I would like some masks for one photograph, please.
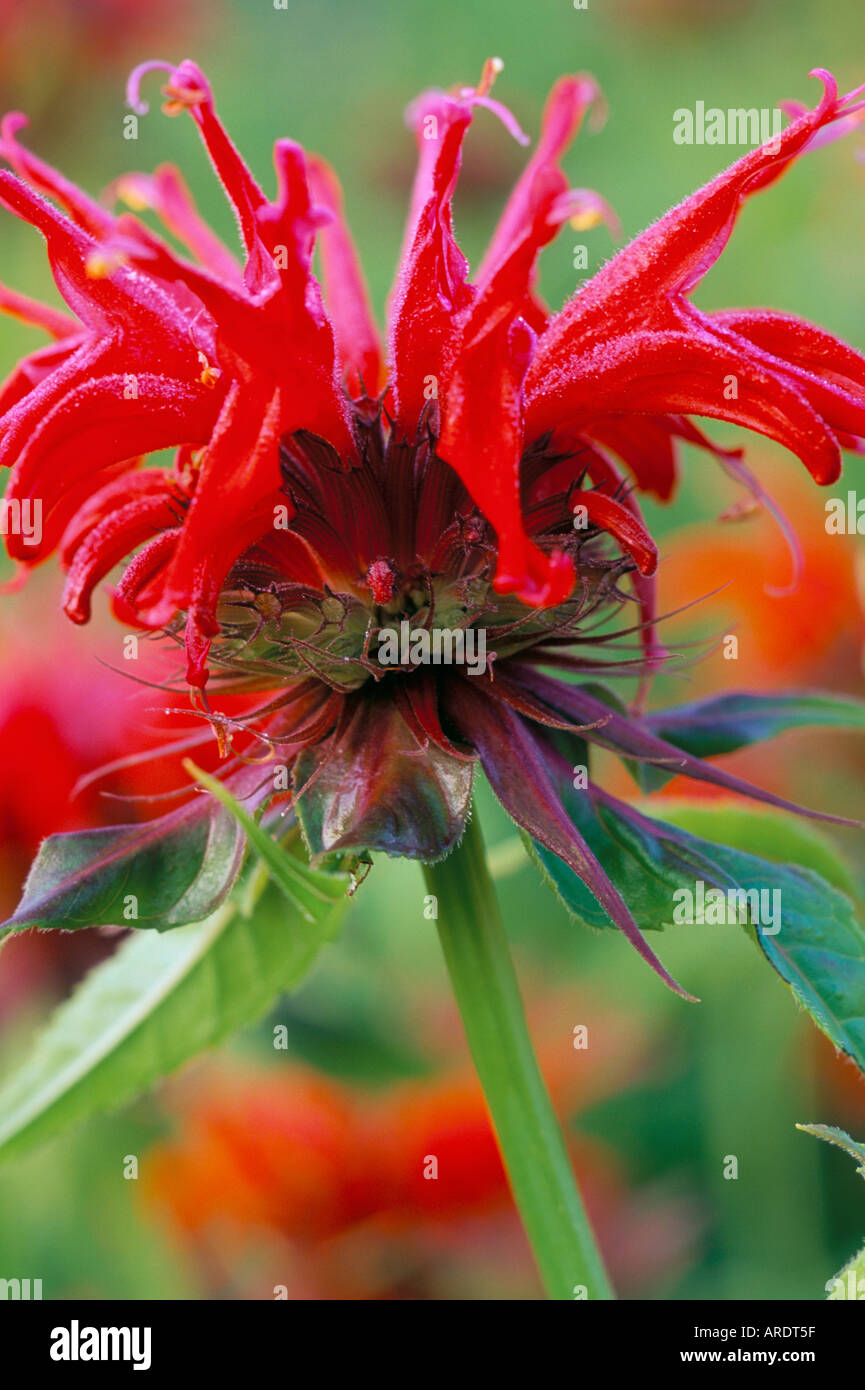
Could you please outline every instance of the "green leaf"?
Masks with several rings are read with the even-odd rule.
[[[245,834],[251,846],[260,857],[274,881],[308,922],[315,922],[322,904],[331,904],[345,896],[351,884],[350,874],[310,868],[276,842],[268,832],[244,810],[221,782],[203,771],[187,759],[183,766],[225,809]]]
[[[693,834],[781,863],[793,863],[817,873],[849,896],[855,897],[857,892],[855,880],[837,846],[828,835],[812,822],[801,821],[784,812],[721,800],[706,801],[683,798],[665,798],[661,801],[645,800],[637,803],[638,809],[652,818],[662,814],[665,822],[689,831]]]
[[[569,817],[624,899],[641,930],[661,930],[669,924],[674,891],[701,874],[714,884],[710,865],[683,867],[679,856],[669,855],[662,840],[640,840],[622,829],[620,824],[601,814],[586,791],[575,791],[562,797]],[[569,865],[544,846],[525,835],[524,839],[531,855],[565,907],[574,917],[593,928],[615,928],[615,924],[590,890]]]
[[[839,1272],[827,1286],[829,1301],[862,1300],[865,1296],[865,1247],[862,1248]],[[865,1144],[856,1142],[844,1131],[837,1127],[820,1124],[797,1124],[796,1128],[841,1148],[857,1161],[857,1172],[865,1179]]]
[[[831,1287],[828,1293],[828,1301],[847,1301],[851,1300],[862,1301],[865,1297],[865,1247],[862,1248],[839,1272],[831,1282]]]
[[[856,699],[822,692],[794,692],[782,694],[765,694],[745,692],[730,692],[691,704],[653,712],[644,721],[656,734],[695,756],[703,757],[730,752],[757,742],[762,742],[788,730],[805,726],[822,726],[865,729],[865,703]]]
[[[727,876],[715,873],[712,863],[699,853],[696,839],[687,851],[656,834],[649,836],[596,802],[590,789],[576,787],[568,769],[588,763],[588,751],[585,741],[551,732],[547,740],[566,755],[563,762],[549,765],[563,809],[624,899],[641,931],[658,931],[670,924],[674,891],[700,877],[714,886],[727,886]],[[528,850],[546,880],[571,915],[592,928],[618,928],[580,877],[551,850],[522,834]]]
[[[858,1162],[857,1172],[865,1179],[865,1144],[855,1141],[844,1131],[837,1127],[816,1123],[814,1124],[797,1124],[796,1128],[841,1148]]]
[[[0,1160],[21,1155],[66,1128],[98,1113],[124,1104],[201,1052],[262,1015],[279,994],[298,985],[338,928],[347,899],[308,898],[309,915],[286,909],[284,894],[269,886],[261,893],[265,875],[257,868],[249,885],[260,898],[253,907],[239,906],[232,898],[206,921],[167,933],[137,933],[126,940],[112,958],[89,973],[72,998],[58,1009],[24,1064],[0,1092]]]
[[[102,925],[123,925],[164,931],[207,918],[225,898],[241,866],[244,850],[244,836],[228,812],[202,797],[179,810],[149,822],[51,835],[43,842],[29,872],[20,903],[0,934],[34,927],[74,929]]]
[[[854,698],[819,692],[804,691],[779,694],[731,692],[689,704],[653,712],[644,718],[644,724],[654,734],[693,756],[704,758],[723,754],[770,739],[785,731],[805,727],[829,727],[865,730],[865,703]],[[636,763],[631,767],[642,790],[648,792],[659,789],[675,774],[675,769],[669,770],[645,763]]]
[[[674,905],[681,890],[692,893],[695,908],[699,882],[724,894],[759,894],[746,904],[727,896],[724,920],[739,921],[820,1028],[865,1072],[865,935],[851,900],[853,881],[833,846],[809,825],[807,834],[793,821],[774,812],[746,810],[723,803],[643,803],[642,812],[587,788],[574,788],[569,776],[580,746],[572,740],[564,746],[575,755],[563,761],[555,784],[564,809],[618,888],[641,930],[657,930],[677,921]],[[614,924],[577,874],[542,845],[530,842],[530,850],[569,911],[593,927],[608,927]],[[826,876],[787,861],[797,858],[819,866]],[[754,901],[762,911],[762,921],[755,920]],[[712,839],[690,832],[695,825]],[[662,809],[670,821],[653,819]],[[768,859],[749,852],[755,849],[766,851]],[[747,849],[723,842],[738,839]]]
[[[656,831],[706,858],[714,867],[716,881],[723,876],[740,888],[780,893],[781,929],[774,933],[748,925],[747,930],[760,950],[829,1039],[865,1072],[865,933],[850,898],[809,868],[771,862],[731,846],[697,838],[680,827],[688,821],[680,806],[677,827],[656,820]],[[730,825],[728,808],[700,807],[696,815],[702,829],[709,829],[722,838]],[[795,844],[795,834],[791,832],[788,846]],[[778,826],[771,831],[777,842]],[[760,838],[752,832],[752,845]]]

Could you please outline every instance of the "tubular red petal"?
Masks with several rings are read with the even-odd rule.
[[[230,284],[238,284],[242,278],[241,268],[233,255],[200,216],[187,186],[180,173],[174,166],[166,164],[157,168],[152,175],[134,172],[120,176],[108,189],[109,196],[125,201],[133,211],[149,208],[157,214],[165,225],[190,251],[203,267]]]
[[[308,167],[311,191],[315,200],[331,212],[333,220],[322,228],[320,239],[326,305],[334,326],[339,363],[347,378],[348,389],[353,396],[377,396],[384,384],[382,356],[378,332],[373,319],[363,274],[344,216],[340,185],[329,165],[322,158],[310,157]]]
[[[191,686],[203,689],[207,682],[209,674],[208,667],[208,659],[214,633],[205,630],[199,620],[199,609],[193,605],[188,614],[184,634],[184,643],[187,659],[186,677],[187,683]]]
[[[173,515],[176,523],[180,510],[187,500],[178,487],[175,478],[166,470],[149,468],[126,473],[108,483],[93,494],[79,511],[64,533],[60,550],[61,563],[68,566],[88,537],[109,515],[138,501],[148,505],[158,499],[173,507]]]
[[[779,355],[756,345],[750,336],[743,336],[713,316],[705,315],[691,306],[684,322],[709,342],[719,342],[729,346],[746,358],[751,365],[763,365],[801,395],[836,435],[843,433],[859,436],[865,433],[865,389],[857,383],[848,380],[841,386],[824,373],[815,372],[792,361],[776,338],[776,345],[784,355]],[[858,364],[851,363],[852,369],[865,368],[865,359],[860,358]],[[792,348],[792,354],[802,354],[800,346]]]
[[[163,572],[173,556],[180,533],[179,529],[162,531],[145,544],[126,565],[122,575],[112,595],[112,610],[123,622],[132,622],[140,626],[145,626],[138,612],[139,603],[147,586]]]
[[[189,59],[176,66],[155,60],[139,66],[131,75],[127,89],[128,104],[140,114],[145,114],[148,108],[140,99],[140,80],[149,71],[160,70],[170,74],[163,91],[168,99],[167,111],[170,115],[181,110],[188,110],[200,131],[217,175],[236,211],[248,260],[248,273],[255,286],[259,286],[266,278],[266,261],[260,241],[256,213],[267,201],[263,193],[216,115],[211,89],[203,72]]]
[[[153,497],[142,497],[114,510],[96,526],[78,548],[69,571],[63,597],[63,607],[69,619],[80,624],[90,620],[92,590],[111,569],[156,532],[172,528],[176,520],[171,498],[158,495]]]
[[[448,391],[437,451],[455,470],[497,532],[498,560],[494,584],[499,593],[516,592],[527,604],[550,607],[565,600],[573,585],[573,566],[561,553],[544,554],[528,539],[524,527],[519,489],[519,467],[523,449],[522,401],[521,388],[534,337],[521,319],[511,323],[506,316],[463,348],[453,383]]]
[[[0,170],[0,203],[42,232],[46,240],[52,270],[59,292],[85,325],[100,332],[121,330],[129,341],[135,330],[138,361],[145,361],[151,373],[163,365],[184,363],[193,374],[198,355],[189,337],[189,319],[164,288],[118,262],[110,275],[95,276],[91,271],[93,254],[105,254],[99,243],[56,210],[13,175]]]
[[[634,703],[635,708],[643,708],[648,698],[653,674],[657,668],[667,657],[667,651],[658,638],[657,625],[657,552],[655,549],[655,565],[645,572],[639,567],[631,577],[631,584],[640,609],[641,621],[639,635],[645,662]],[[596,482],[603,482],[609,491],[621,499],[621,503],[631,514],[637,526],[646,533],[648,546],[655,547],[647,530],[640,507],[633,492],[627,488],[617,470],[604,455],[593,457],[588,466],[588,475]],[[640,423],[650,425],[655,422],[644,419]]]
[[[15,464],[21,450],[31,439],[34,428],[68,391],[82,387],[106,371],[106,354],[101,345],[96,345],[88,338],[70,353],[62,355],[54,370],[31,384],[30,389],[19,393],[18,398],[5,415],[0,433],[0,466],[10,467]]]
[[[54,339],[63,340],[81,332],[81,326],[77,321],[62,311],[41,303],[0,284],[0,311],[18,319],[27,324],[42,328]]]
[[[641,518],[630,509],[599,490],[584,489],[575,494],[574,507],[585,507],[588,519],[591,523],[610,533],[634,560],[641,575],[650,576],[656,572],[658,560],[657,548]]]
[[[540,184],[547,188],[556,183],[560,194],[567,190],[567,180],[557,167],[557,162],[578,132],[586,113],[600,95],[597,85],[587,74],[561,77],[552,88],[544,110],[541,134],[537,147],[512,192],[476,277],[479,286],[484,285],[498,264],[509,255],[515,243],[519,242],[535,219],[537,193]]]
[[[451,374],[446,378],[438,452],[455,469],[498,533],[499,562],[495,583],[499,592],[516,591],[525,602],[546,606],[560,602],[566,597],[573,579],[572,567],[562,554],[543,556],[526,538],[521,512],[518,470],[524,449],[523,403],[522,386],[536,340],[524,317],[538,250],[555,234],[549,211],[559,195],[558,173],[544,167],[535,174],[531,220],[492,272],[471,309],[466,312]]]
[[[50,344],[23,358],[0,388],[0,415],[5,415],[59,368],[82,346],[83,340],[81,334],[73,338],[65,338]],[[0,437],[4,427],[0,425]]]
[[[150,621],[167,621],[167,615],[188,607],[195,641],[190,656],[196,684],[201,684],[200,636],[212,637],[219,630],[215,615],[221,584],[237,556],[274,525],[274,505],[283,505],[291,515],[291,504],[281,489],[278,450],[281,405],[278,390],[269,400],[249,387],[242,399],[240,386],[236,383],[231,388],[203,460],[196,489],[160,599],[149,615]],[[231,508],[226,507],[225,498],[231,498]]]
[[[333,331],[321,304],[318,286],[308,271],[314,210],[307,219],[301,209],[294,230],[296,256],[287,256],[287,263],[270,288],[256,295],[224,283],[173,253],[169,247],[140,228],[139,243],[128,248],[130,262],[167,283],[177,279],[199,299],[219,328],[220,353],[230,362],[234,378],[241,381],[251,376],[280,385],[284,412],[282,426],[284,434],[305,429],[328,440],[348,468],[356,451],[349,425],[348,407],[336,377]],[[283,142],[280,158],[285,176],[287,165],[293,162],[298,179],[304,174],[294,155],[300,150]],[[273,211],[281,232],[289,230],[278,207]]]
[[[37,544],[29,544],[23,536],[10,533],[4,538],[9,556],[31,568],[40,564],[56,551],[68,527],[95,488],[104,484],[136,465],[136,460],[125,460],[104,467],[95,474],[87,474],[81,479],[71,478],[60,495],[45,500],[42,519],[41,535]],[[10,488],[7,492],[7,500],[13,502],[17,500]]]
[[[281,139],[274,144],[274,163],[277,175],[278,193],[275,202],[266,204],[258,213],[258,225],[266,231],[270,251],[279,243],[287,252],[285,269],[290,283],[294,281],[305,287],[309,277],[316,231],[332,222],[333,215],[327,208],[313,203],[309,181],[307,157],[301,146],[289,139]]]
[[[9,447],[18,455],[10,483],[10,495],[42,497],[48,510],[72,479],[83,480],[112,463],[174,445],[190,442],[202,443],[209,437],[215,408],[212,398],[193,393],[175,381],[139,374],[137,397],[124,398],[124,376],[103,376],[55,393],[55,400],[40,419],[35,405],[18,419],[15,436],[3,436],[4,455]],[[39,391],[38,387],[23,404],[29,406]],[[25,444],[19,436],[30,427]]]
[[[439,94],[431,94],[428,108],[416,110],[417,129],[434,131],[435,135],[422,140],[418,184],[426,195],[417,212],[415,228],[398,273],[392,301],[389,349],[391,380],[395,406],[401,427],[412,436],[425,403],[439,391],[444,370],[451,356],[458,318],[472,302],[472,292],[467,283],[468,265],[453,236],[451,202],[460,166],[462,141],[472,118],[470,106]]]
[[[0,156],[8,161],[16,172],[36,189],[53,197],[68,211],[78,225],[97,239],[108,236],[112,230],[113,218],[107,210],[51,167],[32,154],[17,142],[17,132],[29,124],[27,117],[21,113],[15,112],[5,116],[0,124]]]
[[[653,419],[646,417],[609,416],[593,425],[590,432],[591,437],[603,446],[613,450],[631,471],[639,489],[653,493],[662,501],[669,501],[675,489],[677,472],[672,425],[663,419]]]
[[[776,440],[802,459],[818,483],[829,483],[839,477],[840,453],[834,436],[800,390],[758,361],[749,360],[729,346],[681,333],[643,332],[624,336],[600,347],[581,360],[578,370],[547,380],[543,393],[536,392],[528,407],[527,436],[534,437],[564,421],[579,429],[607,416],[644,412],[650,415],[676,413],[700,415],[734,422]],[[736,380],[736,397],[724,398],[725,377]]]
[[[584,353],[610,333],[611,324],[621,334],[642,325],[660,328],[668,324],[667,303],[692,291],[724,249],[745,198],[776,181],[805,149],[814,134],[845,115],[844,100],[838,101],[836,87],[829,74],[818,72],[826,90],[818,107],[801,115],[774,141],[747,154],[630,243],[572,298],[542,337],[528,388],[537,391],[550,370],[565,371],[577,348]]]
[[[463,336],[462,353],[481,334],[494,326],[504,315],[514,319],[518,314],[531,325],[541,316],[543,326],[547,318],[532,290],[539,251],[554,238],[560,223],[568,214],[570,203],[563,202],[560,190],[561,177],[556,170],[541,169],[535,177],[531,215],[525,222],[520,233],[510,244],[506,253],[478,287],[478,298],[468,314]]]
[[[732,309],[707,315],[710,323],[721,325],[780,359],[800,366],[848,391],[857,386],[865,390],[865,356],[821,327],[792,315],[764,309]]]

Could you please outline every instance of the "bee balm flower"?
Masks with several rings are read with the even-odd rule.
[[[167,71],[165,111],[193,118],[238,219],[244,254],[239,262],[202,221],[178,172],[170,167],[117,180],[113,190],[134,209],[151,208],[191,254],[182,257],[129,211],[114,215],[31,154],[17,139],[23,117],[8,116],[2,128],[0,202],[41,231],[68,315],[3,291],[4,308],[45,328],[54,341],[25,360],[2,389],[0,461],[12,469],[8,499],[42,498],[46,516],[38,545],[10,534],[9,553],[27,568],[58,550],[68,573],[63,607],[74,622],[87,621],[94,588],[119,564],[125,564],[113,601],[124,621],[175,631],[183,622],[189,684],[270,692],[256,712],[260,739],[291,768],[296,808],[315,854],[363,847],[436,860],[462,835],[478,758],[503,805],[535,840],[570,866],[609,916],[657,966],[621,895],[560,800],[560,781],[573,775],[558,734],[740,791],[747,788],[591,691],[542,673],[541,666],[588,677],[644,674],[663,658],[654,633],[655,549],[631,486],[668,498],[675,488],[675,440],[685,439],[720,454],[688,417],[724,418],[785,444],[822,484],[838,477],[841,445],[858,448],[865,433],[865,359],[821,329],[768,310],[702,314],[688,297],[723,248],[745,198],[776,180],[800,154],[862,109],[858,92],[841,98],[829,73],[819,106],[799,113],[773,145],[752,151],[623,249],[555,315],[535,290],[536,258],[564,222],[612,217],[599,195],[570,188],[557,162],[599,92],[589,77],[563,77],[551,91],[540,138],[473,279],[452,232],[451,205],[465,135],[482,107],[526,139],[489,90],[500,63],[488,63],[478,87],[426,94],[409,111],[420,157],[384,348],[380,345],[332,170],[288,139],[275,143],[276,197],[262,192],[220,123],[205,74],[188,62],[143,64],[130,79],[129,102],[141,111],[141,79],[153,69]],[[406,624],[425,631],[483,630],[486,672],[378,659],[379,632]],[[613,638],[638,632],[642,654],[599,663]],[[617,634],[599,626],[634,599],[633,619]],[[174,467],[141,466],[150,453],[176,447]],[[321,244],[323,286],[311,272],[315,240]],[[594,808],[611,801],[589,783]]]

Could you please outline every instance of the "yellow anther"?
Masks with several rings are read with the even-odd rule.
[[[177,115],[202,103],[206,98],[207,94],[203,91],[192,87],[180,89],[169,83],[162,89],[166,100],[162,107],[163,113],[170,116]]]
[[[199,350],[197,356],[202,369],[199,379],[202,385],[212,388],[215,386],[221,375],[220,369],[215,367],[210,364],[206,355],[203,351]]]
[[[588,208],[574,214],[569,220],[569,224],[572,229],[576,231],[581,231],[588,230],[597,226],[603,221],[603,215],[596,209]]]
[[[140,191],[137,185],[131,180],[124,180],[118,184],[117,189],[118,197],[129,207],[135,211],[143,211],[148,209],[151,205],[149,201]]]
[[[486,60],[483,66],[481,76],[476,91],[479,96],[486,96],[492,87],[496,78],[501,72],[504,66],[503,59],[496,57],[491,57]]]
[[[95,279],[107,278],[124,263],[124,258],[118,251],[107,251],[98,249],[89,253],[86,258],[85,268],[88,278]]]

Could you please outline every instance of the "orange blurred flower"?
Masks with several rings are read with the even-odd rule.
[[[178,1137],[158,1144],[145,1160],[140,1191],[147,1210],[161,1209],[177,1237],[194,1253],[210,1287],[225,1297],[270,1297],[272,1288],[284,1287],[289,1298],[345,1299],[446,1297],[453,1280],[480,1266],[504,1297],[532,1296],[535,1288],[528,1249],[520,1228],[479,1085],[464,1065],[373,1092],[332,1080],[293,1065],[288,1070],[212,1068],[175,1092]],[[616,1278],[634,1285],[668,1270],[694,1236],[695,1217],[687,1204],[668,1200],[653,1206],[630,1195],[615,1154],[599,1141],[573,1136],[570,1149],[588,1205]],[[611,1051],[588,1067],[566,1031],[557,1047],[540,1049],[556,1104],[564,1115],[613,1090],[639,1070],[644,1041],[633,1027],[607,1028]],[[250,1279],[250,1251],[257,1245],[265,1260]]]
[[[818,494],[792,470],[761,458],[759,472],[802,544],[802,575],[796,590],[783,594],[791,575],[791,558],[782,532],[766,512],[748,515],[741,521],[719,525],[713,520],[681,528],[663,539],[664,564],[660,566],[660,612],[670,611],[725,586],[678,621],[677,633],[697,620],[705,633],[709,616],[713,633],[739,636],[739,661],[728,661],[719,653],[689,670],[696,694],[731,687],[775,688],[785,683],[853,685],[861,682],[861,653],[865,636],[865,617],[857,587],[857,555],[861,547],[854,538],[826,532],[825,496]]]
[[[659,612],[667,613],[695,603],[686,613],[661,626],[667,644],[685,655],[684,680],[674,702],[731,690],[826,689],[862,694],[865,607],[862,584],[862,542],[855,537],[827,533],[825,503],[830,491],[821,496],[789,469],[768,458],[759,462],[759,473],[801,545],[801,574],[795,587],[791,587],[792,558],[783,533],[767,512],[746,510],[741,520],[719,524],[713,520],[686,526],[664,537],[659,592]],[[772,742],[744,749],[724,759],[724,767],[735,774],[793,795],[806,786],[803,770],[781,743]],[[818,735],[826,776],[836,779],[862,775],[862,765],[850,748],[828,732]],[[730,796],[723,788],[674,777],[658,795],[716,800]],[[694,652],[676,642],[704,637],[714,645],[709,655],[690,663]],[[735,659],[724,653],[728,637],[736,637]],[[846,495],[846,489],[834,488],[830,495]],[[613,778],[619,772],[610,761]]]

